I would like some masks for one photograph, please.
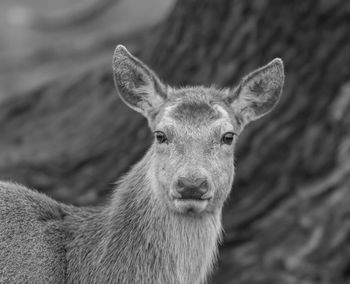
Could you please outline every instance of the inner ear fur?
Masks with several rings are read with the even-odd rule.
[[[237,88],[230,93],[227,100],[234,112],[234,113],[238,115],[244,124],[246,124],[263,116],[270,112],[279,101],[282,91],[284,83],[284,69],[282,59],[276,58],[266,65],[254,71],[243,78]]]
[[[160,80],[152,70],[145,65],[142,61],[131,55],[125,47],[121,45],[118,45],[115,50],[113,58],[113,76],[116,89],[124,103],[134,110],[140,113],[150,119],[163,103],[167,95],[167,88]]]

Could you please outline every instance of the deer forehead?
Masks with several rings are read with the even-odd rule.
[[[173,133],[173,136],[181,137],[182,140],[189,142],[190,140],[203,139],[208,138],[207,139],[211,140],[218,137],[224,132],[232,131],[235,132],[238,126],[235,126],[230,115],[223,106],[216,104],[211,105],[205,102],[195,102],[192,101],[188,102],[179,102],[165,107],[162,114],[156,129],[163,130]]]

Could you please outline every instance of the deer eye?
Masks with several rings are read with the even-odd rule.
[[[156,131],[154,132],[155,138],[156,139],[158,143],[163,143],[167,141],[167,138],[164,132],[160,131]]]
[[[228,132],[224,134],[223,135],[221,139],[222,143],[229,145],[231,145],[233,141],[234,137],[235,134],[231,132]]]

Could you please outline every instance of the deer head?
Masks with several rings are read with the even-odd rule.
[[[238,136],[246,124],[267,114],[279,101],[284,81],[283,62],[279,59],[275,59],[265,66],[256,70],[243,78],[236,88],[220,90],[215,88],[197,87],[191,87],[176,89],[163,84],[157,76],[143,63],[129,53],[125,47],[118,45],[115,51],[113,62],[114,79],[116,88],[121,98],[129,107],[145,116],[154,135],[154,142],[151,149],[151,158],[148,176],[154,196],[171,211],[176,213],[197,216],[219,212],[231,189],[234,173],[234,147]]]

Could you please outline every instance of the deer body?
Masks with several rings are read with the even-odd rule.
[[[176,90],[163,85],[153,72],[126,51],[124,47],[118,46],[114,58],[114,71],[116,87],[123,101],[132,108],[146,116],[155,135],[155,142],[145,156],[119,183],[107,205],[95,209],[79,208],[59,203],[43,195],[16,184],[0,183],[0,283],[192,283],[203,283],[213,267],[221,234],[221,216],[222,206],[231,189],[234,172],[233,157],[234,135],[240,132],[245,124],[269,111],[277,103],[283,83],[283,69],[280,61],[271,63],[248,76],[235,91],[222,91],[201,87]]]
[[[0,183],[0,196],[7,196],[10,201],[0,199],[0,210],[2,218],[11,219],[14,225],[0,223],[0,267],[5,269],[0,271],[0,283],[200,283],[204,281],[207,272],[211,270],[217,249],[217,243],[221,229],[220,215],[197,218],[183,218],[186,216],[175,216],[165,211],[152,197],[147,178],[139,173],[144,173],[149,166],[149,152],[133,169],[120,184],[109,205],[91,211],[77,208],[58,203],[43,195],[15,184]],[[30,252],[26,260],[24,251]],[[9,238],[15,240],[12,247]],[[15,257],[8,259],[9,254]],[[41,237],[36,236],[40,231]],[[13,252],[14,247],[19,251]],[[14,204],[15,199],[18,204]]]

